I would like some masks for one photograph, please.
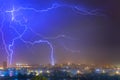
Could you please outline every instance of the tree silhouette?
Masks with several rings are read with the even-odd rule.
[[[48,80],[46,78],[40,75],[35,77],[31,80]]]

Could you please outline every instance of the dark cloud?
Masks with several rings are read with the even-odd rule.
[[[62,38],[55,40],[50,40],[50,42],[54,44],[55,49],[55,53],[56,61],[59,62],[69,61],[78,62],[83,59],[84,60],[88,60],[95,61],[93,60],[99,61],[103,60],[107,62],[115,62],[119,61],[120,51],[120,14],[120,8],[119,10],[120,4],[119,6],[120,2],[119,0],[56,0],[21,0],[17,0],[9,1],[9,3],[6,3],[7,0],[4,1],[6,2],[2,1],[3,5],[1,6],[6,6],[7,10],[8,9],[13,5],[17,6],[17,7],[21,6],[28,7],[33,7],[37,9],[41,9],[49,7],[54,3],[66,4],[74,6],[80,6],[91,9],[98,9],[106,16],[101,16],[79,15],[81,14],[75,12],[71,9],[66,7],[53,10],[48,13],[42,14],[41,15],[35,14],[26,13],[23,15],[26,15],[29,19],[30,24],[27,24],[31,27],[37,32],[47,36],[54,36],[60,34],[65,34],[77,40],[61,39]],[[14,56],[14,62],[22,62],[35,63],[33,62],[40,63],[48,63],[49,59],[49,49],[46,45],[34,46],[34,48],[29,45],[28,44],[26,49],[26,45],[19,41],[18,41],[15,48],[14,49],[16,54]],[[30,32],[23,37],[26,39],[39,39]],[[79,50],[82,52],[73,53],[70,51],[65,49],[64,47],[66,47],[72,50]],[[2,52],[5,53],[4,51],[0,49]],[[2,42],[0,39],[1,43],[2,48]],[[31,56],[35,58],[30,58]],[[43,57],[38,57],[38,56],[42,56]],[[65,60],[62,59],[64,58]]]

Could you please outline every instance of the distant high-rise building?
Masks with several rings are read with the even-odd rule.
[[[3,63],[3,69],[6,69],[7,67],[7,62],[5,60]]]

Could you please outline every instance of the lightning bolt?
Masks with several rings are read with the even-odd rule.
[[[50,60],[52,66],[53,65],[55,64],[54,53],[54,49],[53,44],[48,40],[52,40],[61,38],[74,39],[72,38],[71,37],[64,34],[58,35],[54,37],[47,37],[38,33],[32,29],[33,28],[28,27],[27,23],[27,19],[23,16],[22,15],[23,21],[20,20],[15,17],[20,16],[15,14],[23,10],[26,11],[30,11],[38,13],[50,12],[49,11],[62,7],[64,7],[71,8],[75,13],[79,13],[81,15],[88,15],[95,16],[102,15],[102,14],[97,12],[99,11],[98,9],[90,10],[84,9],[77,6],[74,6],[62,4],[54,3],[56,4],[54,4],[50,7],[46,9],[39,10],[34,8],[29,7],[25,8],[27,7],[20,7],[16,9],[14,5],[12,8],[13,9],[2,11],[1,9],[0,12],[2,12],[3,16],[2,24],[0,30],[2,36],[2,40],[5,48],[5,50],[7,54],[7,59],[10,66],[12,63],[13,56],[14,52],[13,48],[14,46],[16,41],[19,40],[20,40],[26,44],[29,44],[33,45],[41,43],[45,43],[48,44],[48,45],[50,48],[51,49],[50,54],[51,54],[50,56],[51,62]],[[11,18],[9,26],[13,31],[14,29],[15,34],[16,34],[18,35],[14,37],[9,44],[6,43],[5,36],[3,31],[4,23],[7,19],[5,16],[8,15],[8,13]],[[23,37],[26,32],[27,34],[28,29],[29,30],[41,38],[43,39],[32,41],[34,42],[30,41],[25,41]],[[16,24],[20,26],[23,26],[24,28],[25,29],[21,32],[19,32],[15,27],[14,28],[12,24]],[[65,49],[69,50],[68,48]],[[81,51],[76,51],[79,52]]]

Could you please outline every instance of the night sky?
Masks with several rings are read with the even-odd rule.
[[[47,12],[42,13],[38,14],[33,11],[19,11],[14,13],[15,15],[19,15],[19,17],[17,16],[18,19],[21,20],[22,24],[24,24],[24,22],[21,17],[23,13],[26,19],[27,18],[28,23],[26,23],[26,25],[36,32],[44,36],[53,39],[46,39],[52,44],[54,48],[54,52],[55,62],[57,63],[72,62],[77,63],[81,62],[84,63],[97,62],[111,63],[120,62],[120,9],[120,1],[118,0],[0,0],[0,8],[3,12],[4,11],[12,9],[13,4],[15,8],[23,7],[27,7],[38,9],[45,9],[52,6],[55,3],[63,5],[74,6],[90,10],[92,10],[99,9],[95,12],[99,14],[93,15],[84,15],[79,13],[82,13],[69,7],[62,7],[56,8]],[[26,44],[19,40],[17,40],[13,48],[14,52],[13,57],[13,63],[19,63],[40,64],[46,64],[50,63],[50,49],[48,45],[44,43],[34,45]],[[9,26],[11,15],[6,13],[5,17],[1,12],[0,14],[0,28],[2,25],[3,16],[4,17],[6,18],[3,31],[4,32],[6,45],[8,45],[16,34]],[[23,37],[25,40],[30,41],[38,40],[43,38],[36,35],[30,31],[28,30]],[[5,51],[1,35],[0,33],[0,63],[7,60],[6,59],[7,54]],[[20,32],[25,28],[18,25],[17,25],[13,22],[11,25]],[[54,39],[54,38],[59,35],[64,35],[66,36],[62,37]]]

